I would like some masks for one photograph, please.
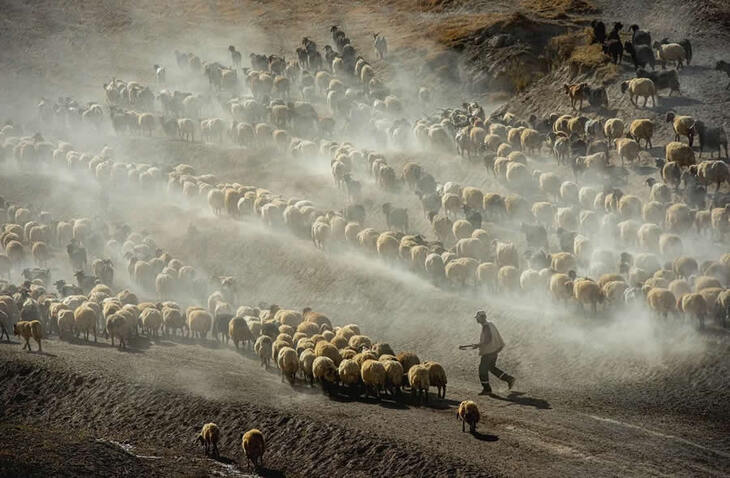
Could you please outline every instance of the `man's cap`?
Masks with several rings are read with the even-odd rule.
[[[479,311],[478,310],[474,318],[479,318],[481,317],[486,318],[486,312],[482,310]]]

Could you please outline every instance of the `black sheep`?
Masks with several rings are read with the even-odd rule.
[[[608,40],[616,40],[620,42],[620,36],[619,32],[623,29],[623,24],[619,22],[615,22],[612,30],[609,34],[608,36]]]
[[[643,45],[651,46],[651,36],[648,31],[640,30],[638,25],[634,24],[629,27],[632,32],[632,42],[634,46]]]
[[[590,23],[593,29],[593,42],[601,44],[605,42],[606,36],[606,29],[605,24],[601,21],[594,20]]]
[[[613,63],[617,64],[621,64],[624,49],[620,39],[611,39],[606,43],[604,44],[603,49],[604,53],[611,57]]]
[[[631,57],[634,64],[635,68],[643,68],[647,65],[651,66],[652,70],[654,70],[656,61],[654,53],[650,46],[644,45],[638,45],[634,46],[632,43],[627,41],[624,45],[624,49]]]
[[[712,127],[707,127],[701,120],[697,120],[692,129],[693,131],[699,139],[700,149],[700,158],[704,149],[712,151],[717,149],[719,157],[722,153],[722,149],[724,146],[725,152],[725,156],[728,157],[728,142],[727,135],[722,126]]]
[[[654,83],[656,90],[670,89],[670,96],[674,92],[680,93],[680,89],[679,78],[677,70],[655,71],[650,72],[641,68],[636,71],[637,78],[650,78]]]

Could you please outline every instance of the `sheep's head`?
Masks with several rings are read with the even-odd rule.
[[[625,93],[628,88],[629,84],[629,81],[625,81],[621,83],[621,90],[622,94]]]

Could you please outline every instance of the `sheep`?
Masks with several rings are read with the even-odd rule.
[[[610,38],[603,46],[603,52],[612,58],[613,63],[617,64],[621,63],[623,55],[624,48],[619,38]]]
[[[376,360],[368,359],[363,362],[360,369],[360,373],[363,382],[366,388],[366,394],[371,391],[378,400],[380,397],[380,391],[385,388],[387,375],[385,367],[383,363]]]
[[[252,343],[254,338],[244,317],[237,316],[230,320],[228,328],[228,333],[234,344],[237,350],[239,347],[239,342]]]
[[[639,159],[639,155],[641,148],[637,142],[632,139],[628,138],[618,138],[614,140],[614,142],[618,154],[621,160],[621,166],[624,167],[624,160],[628,160],[629,162],[633,162]]]
[[[150,307],[143,310],[140,314],[140,320],[142,324],[143,330],[147,331],[148,335],[152,336],[157,337],[159,330],[163,323],[162,313],[154,307]]]
[[[503,242],[495,239],[492,244],[495,250],[496,262],[500,267],[507,266],[513,266],[519,269],[519,258],[516,246],[511,242]]]
[[[666,319],[668,314],[676,312],[676,301],[674,296],[671,291],[665,288],[653,288],[646,294],[647,301],[651,309],[655,311],[656,313],[661,315]]]
[[[430,361],[426,361],[423,365],[429,372],[429,386],[433,386],[437,388],[437,397],[441,399],[445,399],[447,380],[445,371],[442,365],[436,362]]]
[[[247,463],[250,462],[253,466],[255,468],[259,466],[263,466],[263,457],[265,450],[265,441],[262,432],[257,429],[251,429],[242,435],[242,449],[247,459]]]
[[[595,282],[589,279],[579,279],[574,282],[573,287],[573,295],[574,299],[583,306],[590,303],[593,314],[597,313],[597,308],[598,304],[603,302],[605,298],[600,286]]]
[[[655,123],[653,121],[646,119],[638,119],[633,121],[630,125],[629,131],[632,139],[636,140],[639,145],[641,140],[644,139],[646,143],[645,145],[647,149],[652,148],[652,144],[651,139],[653,135],[655,127]]]
[[[609,144],[613,144],[614,140],[623,136],[624,132],[625,124],[621,119],[617,118],[609,118],[604,124],[604,133],[606,137],[609,142]]]
[[[256,341],[254,347],[255,353],[259,356],[260,360],[260,365],[268,369],[270,360],[272,356],[272,342],[271,338],[265,335],[261,335]]]
[[[193,337],[198,337],[202,339],[205,339],[212,326],[213,318],[209,312],[199,308],[192,309],[189,309],[187,313],[187,319],[188,333],[192,334]]]
[[[430,386],[430,372],[426,366],[418,364],[411,366],[407,373],[410,387],[413,396],[424,397],[424,401],[428,403],[428,389]]]
[[[675,92],[680,93],[680,87],[679,78],[677,70],[661,71],[655,71],[649,72],[639,67],[636,72],[637,78],[647,78],[654,82],[655,87],[657,91],[659,90],[668,89],[670,90],[669,97]]]
[[[219,458],[219,453],[217,445],[220,438],[220,428],[214,423],[208,423],[203,426],[202,430],[195,440],[205,447],[205,454],[208,456],[212,447],[212,458]]]
[[[387,227],[393,230],[400,230],[403,232],[407,232],[408,228],[408,213],[406,208],[393,208],[391,203],[384,203],[382,207],[383,212],[386,217]]]
[[[570,275],[561,273],[555,273],[550,278],[549,287],[551,294],[556,301],[567,301],[573,298],[573,282]]]
[[[356,392],[361,380],[360,365],[355,360],[349,359],[343,359],[338,368],[338,373],[340,381],[343,385],[350,387],[352,391]],[[313,358],[315,354],[311,354]]]
[[[645,98],[643,106],[646,107],[649,98],[651,98],[655,108],[657,106],[656,93],[656,89],[653,81],[647,78],[633,78],[635,79],[628,80],[621,83],[621,92],[624,93],[628,90],[630,95],[630,102],[638,107],[638,105],[634,98],[641,97]]]
[[[650,251],[655,250],[658,246],[661,233],[661,228],[655,224],[651,223],[645,223],[638,228],[637,235],[640,247],[645,250]]]
[[[339,366],[342,358],[339,352],[335,346],[323,340],[316,343],[314,350],[315,356],[320,357],[327,357],[332,361],[335,366]]]
[[[168,307],[164,306],[162,309],[163,330],[166,334],[170,334],[170,330],[174,334],[176,330],[180,329],[182,334],[182,329],[187,326],[185,319],[181,310],[176,307]]]
[[[698,320],[700,329],[704,329],[704,321],[705,317],[710,310],[704,297],[698,293],[688,293],[678,298],[677,303],[677,308],[686,315],[694,315]]]
[[[96,327],[97,319],[97,313],[86,303],[76,308],[74,312],[74,319],[77,337],[83,331],[85,335],[85,341],[88,341],[89,335],[89,330],[93,331],[95,344],[97,341]]]
[[[470,400],[464,400],[459,405],[456,413],[457,419],[462,422],[462,432],[465,432],[465,425],[469,424],[470,433],[475,433],[477,425],[480,420],[480,413],[477,404]]]
[[[281,381],[283,382],[286,376],[292,386],[294,384],[299,365],[299,359],[296,351],[290,347],[284,347],[279,350],[277,358],[277,364],[281,372]]]
[[[41,323],[38,319],[32,321],[20,321],[14,324],[13,329],[14,335],[23,337],[25,341],[23,348],[24,351],[27,347],[27,351],[31,352],[30,339],[33,338],[38,345],[38,351],[42,353],[42,347],[41,340],[43,335]]]
[[[669,185],[674,187],[675,191],[678,190],[681,180],[682,171],[678,163],[670,162],[666,162],[662,167],[661,177],[665,184]]]
[[[675,137],[674,141],[679,142],[682,136],[687,136],[689,145],[692,146],[694,137],[694,131],[695,119],[691,116],[678,116],[672,111],[666,113],[665,120],[668,123],[672,123],[673,129],[675,133]]]
[[[662,63],[662,67],[665,68],[667,62],[676,62],[678,69],[683,67],[683,62],[687,60],[687,53],[682,45],[676,43],[662,44],[655,41],[652,46],[657,52],[657,57]]]
[[[320,382],[324,391],[333,390],[333,388],[336,384],[338,380],[338,370],[335,364],[329,357],[323,356],[317,356],[313,362],[312,369],[313,377]]]
[[[588,85],[585,83],[578,84],[570,84],[572,85],[564,84],[563,87],[565,92],[570,98],[571,108],[576,109],[574,104],[579,103],[578,110],[581,110],[583,102],[586,98],[586,89]]]
[[[695,123],[693,129],[696,134],[699,138],[700,148],[700,158],[704,149],[713,150],[716,148],[718,151],[718,158],[722,153],[722,149],[724,146],[725,152],[725,157],[729,159],[728,152],[728,142],[727,135],[722,126],[712,127],[707,127],[704,122],[698,120]]]
[[[654,70],[655,66],[655,56],[653,51],[649,45],[638,45],[634,46],[632,43],[628,41],[624,43],[624,50],[629,53],[636,69],[643,68],[648,65]]]

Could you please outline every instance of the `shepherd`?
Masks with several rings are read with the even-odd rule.
[[[487,316],[485,311],[478,311],[475,316],[477,323],[481,325],[480,342],[476,344],[464,345],[459,346],[459,350],[479,349],[480,360],[479,369],[479,376],[483,389],[480,395],[490,395],[492,391],[489,381],[489,372],[507,383],[509,390],[514,386],[515,378],[496,367],[496,363],[498,355],[505,345],[500,334],[493,322],[487,321]]]

